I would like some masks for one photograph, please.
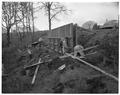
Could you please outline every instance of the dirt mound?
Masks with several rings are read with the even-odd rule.
[[[100,73],[101,72],[96,71],[88,66],[87,66],[82,63],[72,59],[72,58],[69,57],[64,59],[57,58],[53,59],[53,61],[49,63],[49,64],[48,68],[43,66],[41,67],[40,67],[37,78],[35,84],[33,88],[30,92],[39,93],[105,93],[112,92],[117,93],[117,83],[114,81],[112,82],[114,83],[110,85],[109,82],[111,81],[111,80],[107,78],[107,77]],[[59,66],[63,65],[61,64],[66,64],[66,68],[65,69],[61,71],[57,70]],[[111,85],[115,85],[114,86],[116,89],[111,89]],[[42,72],[46,72],[47,73],[42,73]],[[108,83],[110,86],[109,88]],[[42,69],[43,68],[45,69]],[[107,80],[109,81],[106,81]]]
[[[58,57],[60,55],[56,53],[48,50],[46,49],[35,49],[34,52],[34,57],[32,57],[36,60],[30,63],[31,64],[32,64],[37,63],[40,57],[44,63],[45,61],[45,63],[40,65],[37,75],[34,85],[31,86],[31,83],[34,73],[36,67],[31,68],[29,76],[25,76],[24,72],[22,72],[22,70],[19,71],[23,74],[19,75],[16,79],[15,75],[6,81],[4,81],[3,86],[3,91],[10,92],[19,92],[23,93],[25,89],[25,91],[31,93],[117,93],[118,91],[118,83],[108,77],[107,77],[99,72],[84,64],[83,63],[71,58],[71,57],[64,58],[62,59]],[[66,67],[62,70],[58,70],[59,67],[64,64],[65,64]],[[46,61],[50,60],[51,58],[51,62],[46,62]],[[29,65],[27,62],[25,63]],[[11,88],[10,90],[10,86],[12,86]]]

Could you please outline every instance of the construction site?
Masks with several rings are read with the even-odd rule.
[[[34,36],[29,32],[19,32],[19,34],[22,39],[16,38],[19,37],[17,32],[10,32],[10,39],[11,41],[8,47],[9,38],[5,36],[9,33],[2,33],[2,93],[56,93],[71,94],[75,93],[79,94],[84,93],[88,94],[95,93],[99,93],[103,94],[114,93],[112,94],[118,93],[119,75],[119,26],[119,22],[116,20],[111,20],[100,26],[96,28],[92,29],[87,29],[83,27],[73,23],[69,23],[53,29],[45,31],[38,31],[34,32]],[[6,31],[4,28],[2,31]],[[62,41],[62,46],[61,44]],[[64,44],[65,41],[65,46]]]

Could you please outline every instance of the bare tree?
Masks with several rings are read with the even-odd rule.
[[[85,22],[82,26],[83,28],[90,29],[90,31],[93,27],[95,23],[96,25],[96,22],[92,21],[89,21]]]
[[[17,14],[19,12],[18,10],[17,9],[19,9],[19,6],[16,7],[15,4],[15,2],[3,2],[2,5],[2,27],[4,27],[7,31],[7,44],[9,47],[10,43],[10,31],[13,25],[14,27],[15,23],[17,26],[17,22],[18,23],[24,18],[21,17]],[[18,11],[17,12],[17,13],[14,12],[16,12],[15,10],[16,10]]]
[[[34,17],[33,13],[34,15],[33,6],[33,2],[3,2],[2,5],[2,28],[3,26],[6,31],[7,29],[7,44],[9,47],[10,41],[10,32],[13,27],[13,30],[17,29],[16,30],[16,32],[19,32],[16,34],[19,34],[18,37],[19,35],[18,39],[19,37],[21,44],[23,39],[26,36],[30,36],[29,35],[29,33],[25,34],[27,33],[25,33],[27,29],[27,32],[30,32],[32,31],[32,27],[33,29],[33,33],[34,31]],[[21,31],[22,28],[22,33]]]
[[[67,14],[67,10],[68,11],[64,5],[58,2],[40,2],[40,9],[44,9],[45,11],[45,15],[49,16],[48,17],[49,26],[49,30],[51,30],[51,24],[52,20],[57,19],[57,16],[62,13],[63,13]]]

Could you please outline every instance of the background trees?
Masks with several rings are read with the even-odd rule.
[[[82,25],[83,28],[92,30],[94,25],[97,23],[93,21],[88,21],[86,22]]]
[[[6,27],[7,33],[7,42],[8,40],[7,44],[9,47],[10,41],[10,31],[11,27],[15,24],[17,25],[17,23],[20,23],[18,22],[22,20],[21,16],[20,18],[17,13],[19,6],[16,6],[17,3],[9,2],[3,2],[2,7],[2,25],[5,29]]]
[[[2,28],[3,26],[7,33],[7,46],[9,46],[11,41],[10,36],[10,32],[13,30],[17,33],[18,37],[19,40],[22,45],[22,42],[26,36],[27,35],[28,37],[28,32],[32,33],[31,34],[32,42],[34,39],[34,14],[35,10],[33,9],[35,9],[33,5],[33,2],[3,2],[2,5]],[[40,11],[40,9],[44,9],[45,11],[45,15],[49,16],[48,17],[49,26],[49,30],[51,30],[51,24],[54,19],[58,19],[58,17],[57,16],[63,13],[66,14],[67,14],[68,11],[66,7],[62,4],[58,2],[40,2],[39,5]]]
[[[67,10],[68,11],[66,7],[62,4],[58,2],[41,2],[39,3],[40,5],[40,9],[44,9],[45,11],[45,15],[49,16],[48,17],[49,26],[49,30],[51,30],[51,24],[54,19],[57,19],[57,16],[63,13],[66,14],[67,14]]]
[[[2,5],[2,27],[6,30],[7,34],[7,46],[11,45],[10,44],[10,33],[11,29],[15,30],[18,33],[20,41],[22,41],[22,38],[25,37],[25,32],[31,32],[33,31],[34,33],[34,13],[33,2],[3,2]],[[22,31],[21,29],[22,27]]]

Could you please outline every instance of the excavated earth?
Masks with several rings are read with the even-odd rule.
[[[43,52],[38,54],[39,56],[42,60],[44,62],[49,60],[52,59],[52,61],[51,62],[47,62],[43,64],[40,65],[34,85],[32,85],[32,87],[29,93],[117,93],[118,91],[118,82],[107,76],[99,72],[88,66],[83,63],[69,57],[61,59],[59,58],[60,54],[57,53],[50,50],[44,48],[44,50],[38,50]],[[67,66],[62,70],[58,70],[59,67],[64,64]],[[31,72],[34,72],[34,68],[33,71]]]
[[[62,55],[58,53],[53,51],[46,48],[42,49],[38,48],[33,49],[33,51],[34,54],[32,59],[24,64],[24,66],[34,64],[38,62],[39,58],[41,58],[43,63],[44,62],[46,63],[40,64],[39,70],[38,70],[35,82],[32,86],[31,83],[32,79],[36,67],[32,67],[30,70],[30,72],[29,76],[26,76],[23,69],[20,69],[17,75],[20,75],[20,77],[24,78],[22,79],[27,81],[27,83],[26,83],[28,86],[25,92],[26,93],[118,93],[118,82],[107,76],[106,76],[98,71],[97,71],[81,62],[78,61],[69,57],[61,59],[58,57]],[[59,67],[64,64],[67,66],[62,70],[58,70]],[[50,60],[53,60],[49,62],[46,62]]]

